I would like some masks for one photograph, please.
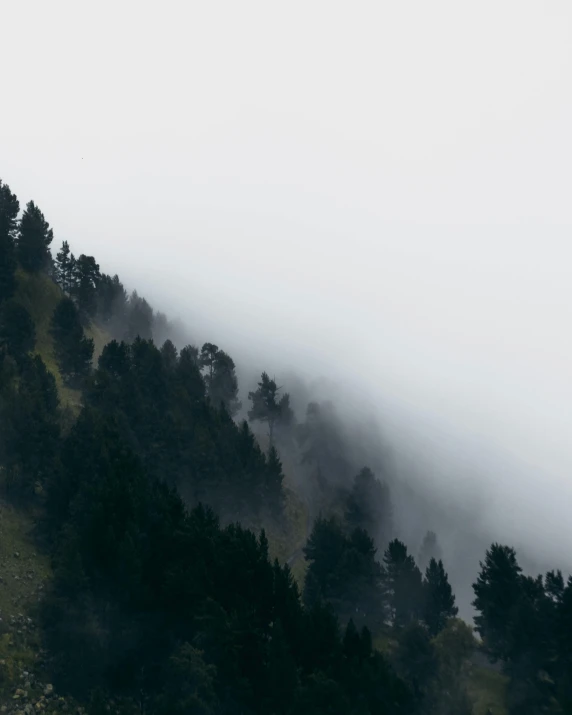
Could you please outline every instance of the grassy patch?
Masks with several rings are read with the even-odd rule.
[[[33,538],[34,521],[31,515],[0,500],[0,613],[4,623],[12,616],[16,616],[36,603],[39,595],[51,573],[49,561],[46,555],[37,550]]]
[[[474,705],[474,715],[486,715],[488,709],[494,715],[507,715],[506,702],[506,689],[508,680],[507,677],[500,673],[484,667],[475,667],[472,668],[467,685],[468,694]]]
[[[77,411],[81,404],[81,391],[70,388],[64,384],[58,369],[54,353],[53,340],[50,331],[50,326],[53,313],[63,296],[61,289],[46,274],[30,274],[18,268],[17,275],[17,287],[15,298],[20,304],[28,310],[34,322],[36,330],[36,353],[40,355],[46,366],[55,377],[62,405]],[[86,335],[94,340],[94,362],[96,362],[103,349],[104,345],[110,340],[109,335],[100,327],[92,323],[85,331]]]

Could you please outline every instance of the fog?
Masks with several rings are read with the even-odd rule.
[[[448,534],[451,559],[464,559],[454,548],[462,524],[477,550],[494,538],[520,546],[537,562],[567,566],[571,524],[572,285],[570,281],[572,210],[572,8],[568,2],[394,3],[190,3],[100,2],[93,6],[55,0],[49,3],[23,1],[2,7],[3,76],[0,121],[0,174],[24,203],[33,197],[53,226],[57,245],[67,239],[76,253],[94,254],[103,268],[185,323],[196,341],[211,339],[234,356],[242,379],[243,401],[255,375],[265,368],[285,385],[295,373],[311,393],[327,392],[348,420],[374,414],[382,443],[390,448],[394,473],[415,486],[418,499],[441,503],[440,524],[418,524]]]

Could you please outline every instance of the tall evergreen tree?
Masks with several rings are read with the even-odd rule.
[[[138,295],[136,291],[133,291],[129,298],[126,311],[127,313],[127,322],[126,337],[130,342],[134,340],[138,337],[149,340],[152,336],[153,314],[153,310],[147,301]]]
[[[276,425],[287,425],[291,423],[293,419],[293,413],[290,405],[289,396],[286,392],[279,400],[278,395],[280,390],[275,381],[270,379],[267,373],[263,372],[257,390],[249,392],[248,396],[252,403],[252,407],[248,412],[248,416],[251,421],[256,421],[267,422],[269,429],[270,444],[273,444],[274,438],[274,433]]]
[[[238,398],[238,383],[236,375],[234,362],[230,356],[212,343],[205,343],[202,347],[199,359],[199,366],[206,371],[205,380],[208,395],[215,407],[219,407],[222,403],[231,416],[235,415],[242,406]]]
[[[473,588],[475,595],[473,605],[479,614],[475,617],[476,629],[483,639],[488,651],[492,657],[504,659],[509,658],[511,647],[510,636],[514,613],[522,593],[521,568],[518,563],[514,549],[494,543],[486,553],[485,561],[480,563],[481,569]]]
[[[53,238],[53,232],[43,214],[32,200],[27,205],[20,221],[17,245],[17,256],[22,267],[27,272],[34,273],[44,269],[49,265],[51,258],[49,248]]]
[[[427,568],[423,585],[423,618],[432,636],[436,636],[446,626],[448,619],[455,617],[458,613],[453,592],[441,560],[437,561],[432,557]]]
[[[74,295],[76,299],[80,315],[84,322],[89,322],[89,319],[94,317],[97,310],[97,291],[100,278],[101,277],[99,267],[93,256],[87,256],[82,253],[76,261],[74,269]]]
[[[0,302],[13,296],[15,288],[15,273],[17,264],[16,259],[15,239],[17,232],[17,218],[19,210],[19,203],[17,198],[10,190],[9,186],[0,180]]]
[[[69,295],[72,291],[74,271],[75,271],[75,259],[73,255],[70,251],[69,243],[67,241],[63,241],[60,251],[56,254],[55,265],[55,272],[56,280],[64,292]]]
[[[374,537],[377,545],[384,547],[389,539],[393,530],[392,519],[392,508],[389,490],[386,484],[381,483],[368,467],[363,467],[356,476],[350,493],[346,501],[345,518],[350,528],[363,528]]]
[[[76,306],[70,298],[65,297],[59,303],[54,312],[51,323],[51,331],[54,341],[54,348],[59,367],[63,377],[70,385],[79,385],[89,372],[94,348],[93,339],[85,337]]]
[[[0,345],[6,348],[10,354],[17,358],[21,358],[26,354],[34,349],[36,340],[36,335],[34,323],[28,311],[21,305],[12,300],[0,304]]]
[[[406,545],[394,538],[389,544],[385,552],[383,560],[384,564],[384,580],[388,595],[390,607],[390,618],[394,625],[403,626],[417,619],[421,614],[423,599],[423,593],[422,576],[412,556],[408,554]]]

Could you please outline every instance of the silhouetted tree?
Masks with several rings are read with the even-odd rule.
[[[135,290],[128,299],[127,312],[127,331],[126,336],[129,341],[133,341],[136,337],[140,337],[144,339],[148,339],[152,338],[153,311],[151,307],[145,299],[140,297]]]
[[[32,200],[27,205],[20,221],[17,245],[17,256],[23,269],[32,273],[45,269],[49,265],[51,258],[49,247],[53,239],[53,232],[43,214]]]
[[[238,398],[238,383],[235,370],[235,364],[231,357],[212,343],[205,343],[202,347],[199,359],[199,366],[206,372],[204,377],[208,395],[216,408],[222,403],[232,417],[241,409],[241,404]]]
[[[12,300],[0,304],[0,345],[6,348],[10,354],[17,358],[20,358],[34,349],[36,340],[36,335],[34,323],[28,311],[21,305]]]
[[[68,241],[63,241],[60,251],[56,254],[55,265],[55,276],[56,280],[64,292],[69,295],[74,287],[74,280],[76,260],[73,254],[71,254]]]
[[[248,396],[252,403],[252,407],[248,412],[248,416],[251,421],[257,421],[266,422],[269,427],[269,431],[270,443],[273,444],[275,426],[279,424],[283,425],[287,425],[292,422],[293,416],[289,401],[289,396],[286,392],[279,400],[277,395],[280,390],[275,381],[270,379],[267,373],[263,372],[257,390],[249,392]]]
[[[74,272],[74,285],[73,292],[77,302],[79,313],[85,324],[94,316],[97,310],[97,293],[100,276],[99,266],[96,262],[93,256],[88,256],[81,254],[75,263]]]
[[[389,544],[385,552],[383,560],[384,564],[384,579],[390,607],[390,619],[394,625],[403,626],[415,620],[421,615],[423,600],[423,591],[422,576],[412,556],[408,554],[406,545],[394,538]]]
[[[350,493],[346,501],[345,518],[350,528],[363,528],[371,534],[378,545],[385,546],[392,533],[392,509],[389,488],[378,480],[368,467],[363,467],[356,476]]]
[[[511,648],[510,637],[513,616],[522,592],[521,569],[517,561],[514,549],[494,543],[486,553],[485,561],[480,563],[481,569],[473,588],[475,595],[473,605],[479,614],[475,617],[476,628],[483,640],[491,657],[504,659],[509,657]]]
[[[446,626],[448,619],[455,617],[459,611],[455,604],[455,597],[453,593],[441,560],[437,561],[432,557],[426,570],[423,586],[423,619],[427,626],[431,635],[436,636]]]
[[[94,347],[93,340],[84,335],[76,306],[70,298],[65,297],[59,303],[54,312],[51,323],[51,331],[54,341],[54,348],[61,374],[67,382],[73,385],[77,385],[86,377],[90,370]]]
[[[16,284],[15,273],[17,265],[16,258],[15,240],[17,233],[17,218],[19,211],[19,203],[17,198],[10,190],[9,186],[0,180],[0,302],[13,296]]]

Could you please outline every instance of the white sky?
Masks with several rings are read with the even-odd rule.
[[[103,266],[232,352],[253,355],[268,369],[304,365],[310,374],[350,375],[387,414],[394,408],[429,421],[420,443],[438,426],[449,435],[452,452],[475,439],[520,461],[519,469],[493,472],[482,482],[498,501],[490,522],[507,521],[507,538],[525,529],[527,538],[549,544],[556,536],[572,536],[569,514],[572,497],[572,280],[572,4],[567,0],[356,2],[78,2],[4,2],[0,2],[0,175],[24,202],[33,197],[54,227],[57,243],[68,239],[76,253],[93,253]],[[448,469],[441,476],[449,486],[464,485],[462,470]],[[520,504],[507,512],[506,494],[517,491]]]

